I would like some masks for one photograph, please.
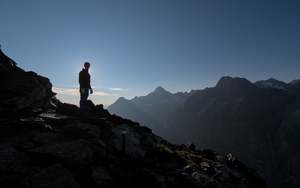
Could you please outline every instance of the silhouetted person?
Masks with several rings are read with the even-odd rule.
[[[90,94],[94,93],[93,92],[93,91],[90,84],[90,75],[88,71],[90,67],[90,63],[89,62],[85,62],[84,64],[84,68],[79,72],[79,76],[80,92],[81,96],[80,101],[80,106],[82,106],[82,102],[87,100],[87,99],[89,95],[89,91],[90,89]]]

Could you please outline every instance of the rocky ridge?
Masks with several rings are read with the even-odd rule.
[[[254,170],[246,166],[230,154],[224,155],[208,149],[198,151],[192,143],[187,147],[183,145],[175,145],[152,133],[151,129],[136,122],[111,114],[100,105],[94,105],[92,101],[86,101],[81,108],[71,104],[63,103],[52,97],[51,87],[49,79],[43,79],[35,74],[25,72],[3,54],[0,58],[0,66],[6,68],[1,70],[6,76],[10,73],[16,76],[10,77],[10,83],[21,88],[30,88],[35,94],[20,91],[17,95],[2,97],[0,105],[1,114],[0,119],[0,181],[1,187],[43,188],[62,187],[91,187],[182,187],[265,187],[264,181],[256,174]],[[0,83],[4,91],[15,91],[5,84],[7,79],[1,75]],[[18,75],[24,76],[25,82],[20,81]]]

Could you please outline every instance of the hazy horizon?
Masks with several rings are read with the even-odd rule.
[[[131,100],[136,97],[141,97],[146,96],[151,93],[155,91],[158,87],[162,87],[164,89],[168,92],[172,93],[173,94],[180,92],[186,92],[190,93],[193,90],[202,90],[206,88],[211,88],[216,86],[217,84],[217,82],[214,86],[202,88],[194,88],[188,91],[183,91],[171,92],[167,90],[162,86],[158,86],[148,93],[146,93],[142,95],[138,96],[138,95],[133,96],[135,97],[129,98],[124,97],[125,99],[130,100]],[[273,77],[265,80],[258,80],[250,83],[254,83],[253,84],[258,81],[265,81],[270,79],[274,79],[280,81],[282,81],[277,79]],[[294,79],[288,82],[283,82],[287,84],[288,84],[292,82],[293,81],[297,81],[299,80],[300,82],[300,78],[295,78],[297,79]],[[106,108],[111,105],[117,100],[122,97],[124,96],[120,96],[120,97],[116,99],[113,103],[106,105],[104,105]],[[249,80],[246,78],[245,78],[245,79]],[[242,78],[241,76],[240,78]]]

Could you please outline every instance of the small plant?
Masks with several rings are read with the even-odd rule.
[[[169,158],[174,152],[165,146],[161,144],[158,144],[158,142],[155,146],[155,151],[156,149],[155,156],[158,159],[165,160],[169,159]]]
[[[194,166],[197,164],[193,161],[188,159],[187,159],[184,158],[189,165]]]
[[[171,154],[174,152],[165,146],[161,144],[157,143],[156,146],[156,150],[157,148],[160,152],[164,153],[168,153]]]
[[[187,163],[191,165],[191,166],[196,165],[196,163],[200,162],[198,161],[203,161],[208,163],[211,165],[209,166],[214,166],[220,164],[220,162],[211,160],[205,158],[201,155],[197,155],[186,151],[181,151],[181,153],[185,153],[183,154],[187,156],[186,157],[182,156],[181,157],[185,159]]]

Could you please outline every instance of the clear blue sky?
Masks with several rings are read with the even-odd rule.
[[[161,86],[172,93],[215,86],[217,82],[222,76],[243,77],[252,82],[273,78],[286,82],[300,78],[300,1],[296,0],[269,1],[253,0],[118,0],[1,0],[0,11],[0,43],[5,54],[15,60],[19,67],[27,71],[31,70],[50,79],[54,89],[58,93],[57,97],[62,101],[77,104],[79,99],[78,85],[78,74],[86,60],[91,63],[90,72],[95,93],[89,97],[94,103],[107,105],[111,104],[121,96],[131,100],[135,96],[143,96],[153,91],[157,86]]]

